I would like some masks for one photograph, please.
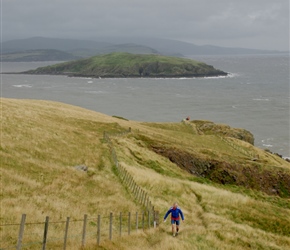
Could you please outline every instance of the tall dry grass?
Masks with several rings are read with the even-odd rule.
[[[89,111],[86,113],[83,109],[71,107],[67,105],[42,101],[34,101],[1,99],[1,148],[0,152],[1,162],[1,224],[11,224],[20,222],[21,214],[27,214],[27,223],[36,222],[43,222],[46,216],[50,216],[51,220],[65,220],[68,215],[73,219],[81,219],[85,213],[92,217],[98,214],[107,215],[110,211],[117,213],[130,210],[135,211],[140,209],[133,200],[128,199],[129,195],[113,172],[107,145],[102,140],[102,132],[108,128],[115,132],[122,128],[112,119]],[[8,239],[11,233],[8,228],[1,230],[2,241]],[[86,165],[89,169],[87,173],[74,169],[75,165]],[[11,231],[15,231],[14,226]]]
[[[172,238],[170,222],[163,223],[156,229],[134,232],[129,236],[124,235],[120,238],[115,234],[112,241],[106,240],[107,236],[102,237],[100,249],[286,249],[290,247],[290,200],[270,196],[236,187],[225,187],[214,184],[204,184],[195,182],[192,176],[178,168],[167,159],[150,151],[146,146],[146,141],[140,141],[136,135],[142,134],[159,143],[177,147],[186,147],[198,154],[211,151],[218,157],[224,157],[230,160],[240,160],[244,157],[214,136],[199,136],[192,130],[183,124],[158,124],[142,123],[115,118],[76,107],[54,102],[30,100],[14,100],[1,98],[1,145],[0,149],[1,165],[1,224],[18,224],[22,213],[27,214],[27,222],[44,222],[45,216],[50,216],[51,221],[65,221],[67,216],[75,220],[82,219],[85,214],[94,219],[99,213],[107,217],[110,211],[115,214],[140,211],[142,208],[119,180],[113,169],[108,145],[103,141],[103,131],[115,132],[123,131],[131,127],[133,133],[126,136],[112,139],[120,162],[133,177],[137,184],[149,194],[153,204],[162,217],[175,200],[179,203],[185,215],[185,222],[181,224],[181,231],[178,237]],[[18,226],[1,227],[1,244],[6,241],[14,245],[18,230]],[[32,233],[25,238],[26,242],[42,237],[43,226],[29,225],[27,229]],[[287,164],[253,147],[270,165],[288,168]],[[63,225],[51,224],[49,238],[63,238]],[[97,249],[95,235],[87,239],[86,249]],[[88,173],[76,170],[74,166],[81,164],[87,165],[89,169]],[[74,242],[70,242],[69,249],[80,249],[81,238]],[[82,222],[75,222],[75,234],[81,235]],[[52,244],[50,249],[61,249],[61,244]],[[89,223],[92,230],[96,229],[95,220]],[[240,143],[241,147],[252,148],[249,144]],[[38,244],[29,249],[40,249]]]

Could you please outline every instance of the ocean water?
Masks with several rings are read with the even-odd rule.
[[[7,74],[1,74],[1,96],[9,98],[21,98],[53,100],[75,105],[107,114],[120,116],[132,120],[156,122],[178,122],[188,116],[192,119],[197,120],[201,119],[229,125],[233,127],[244,128],[255,134],[255,146],[278,153],[286,157],[290,157],[290,147],[289,104],[290,100],[289,85],[289,54],[275,55],[212,56],[196,57],[192,59],[200,60],[217,68],[230,73],[228,77],[177,79],[112,79],[86,78],[74,78],[63,76],[50,76]],[[6,63],[2,62],[2,72],[18,72],[51,64],[51,62],[15,63]]]

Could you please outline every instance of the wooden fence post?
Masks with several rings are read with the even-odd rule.
[[[135,197],[137,201],[138,199],[138,188],[139,188],[137,184],[135,184]]]
[[[136,200],[138,201],[139,187],[136,183],[135,196]]]
[[[143,210],[142,215],[142,228],[144,232],[144,215],[145,215]]]
[[[129,211],[128,216],[128,235],[130,235],[131,221],[131,214]]]
[[[82,238],[82,247],[86,246],[85,245],[86,232],[87,218],[87,214],[85,214],[84,217],[83,229]]]
[[[133,194],[136,198],[136,188],[137,186],[135,182],[134,185],[133,190]]]
[[[113,215],[111,211],[110,213],[110,219],[109,232],[109,239],[112,240],[112,221]]]
[[[130,177],[130,180],[129,189],[132,189],[133,183],[134,182],[132,177]]]
[[[150,210],[148,210],[148,229],[150,229]]]
[[[120,212],[120,227],[119,234],[121,238],[122,232],[122,212]]]
[[[46,248],[47,239],[48,229],[49,220],[49,216],[46,216],[45,224],[44,229],[43,242],[42,246],[42,250],[45,250]]]
[[[152,206],[153,220],[153,227],[156,228],[156,212],[154,208],[154,206]]]
[[[145,193],[142,189],[141,196],[141,201],[140,199],[141,206],[143,204],[143,200]]]
[[[128,173],[125,169],[125,176],[124,181],[126,185],[128,182]]]
[[[66,225],[65,230],[64,241],[64,245],[63,250],[66,250],[66,246],[67,242],[68,231],[69,225],[70,217],[67,217]]]
[[[99,247],[100,243],[100,233],[101,219],[100,215],[98,215],[97,231],[97,244]]]
[[[144,207],[146,203],[147,193],[145,193],[144,202],[142,200],[142,204],[144,204]]]
[[[136,232],[138,232],[138,212],[136,212]]]
[[[158,227],[159,224],[159,211],[156,211],[156,223]]]
[[[140,187],[139,198],[139,202],[142,204],[143,191]]]
[[[26,219],[26,214],[22,214],[21,222],[20,225],[18,238],[17,245],[16,249],[19,250],[21,249],[23,236],[24,232],[25,221]]]
[[[138,185],[137,190],[137,195],[136,198],[138,202],[140,198],[140,189]]]
[[[135,182],[132,176],[132,183],[131,188],[132,192],[134,192]]]
[[[123,168],[121,164],[119,164],[119,173],[121,181],[123,180]]]

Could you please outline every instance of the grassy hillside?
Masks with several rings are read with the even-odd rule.
[[[98,214],[107,215],[111,211],[115,213],[132,211],[139,211],[143,208],[135,201],[128,190],[120,181],[114,169],[108,144],[103,140],[103,132],[122,132],[131,127],[132,132],[126,135],[112,138],[119,162],[134,178],[137,184],[150,195],[153,204],[162,216],[174,201],[178,201],[185,215],[185,223],[181,225],[181,232],[177,239],[171,236],[169,223],[161,223],[159,228],[137,233],[101,243],[102,249],[288,249],[290,245],[290,205],[288,187],[278,187],[268,195],[266,190],[259,188],[274,181],[283,181],[282,176],[289,176],[290,164],[276,155],[254,147],[251,143],[251,134],[244,130],[232,129],[225,125],[217,125],[204,121],[172,123],[142,123],[108,116],[99,113],[60,103],[35,100],[18,100],[1,98],[1,145],[0,149],[1,167],[1,225],[19,223],[21,214],[26,213],[29,222],[43,221],[45,216],[49,215],[52,221],[63,220],[69,215],[72,219],[81,219],[85,213],[94,217]],[[12,241],[19,230],[11,231],[1,227],[1,245],[5,241]],[[233,168],[237,180],[245,180],[236,183],[219,181],[231,177]],[[261,176],[259,185],[250,186],[255,179],[251,179],[250,173]],[[76,170],[73,166],[85,164],[89,169],[87,173]],[[95,239],[88,239],[86,249],[96,249]],[[206,163],[213,163],[208,167],[213,171],[198,172]],[[217,173],[225,174],[226,178],[217,178]],[[265,174],[268,170],[271,174],[268,181]],[[50,232],[50,237],[56,237],[57,232]],[[78,244],[69,249],[81,249]],[[62,249],[56,245],[53,249]],[[220,135],[226,135],[224,140]],[[252,181],[247,183],[247,178]]]
[[[30,74],[63,74],[73,76],[107,77],[190,77],[209,76],[228,75],[225,72],[215,69],[211,66],[204,63],[189,59],[174,57],[170,57],[158,55],[147,55],[124,53],[112,53],[75,61],[40,68],[24,72]]]

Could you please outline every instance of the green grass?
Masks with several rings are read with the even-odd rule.
[[[202,63],[194,60],[182,58],[166,56],[158,55],[146,55],[117,52],[118,53],[104,54],[106,55],[97,56],[92,58],[92,66],[113,66],[122,64],[125,67],[131,67],[136,64],[149,63],[153,63],[157,62],[169,64],[173,64],[180,65],[186,63],[184,62],[197,66],[204,63]]]

